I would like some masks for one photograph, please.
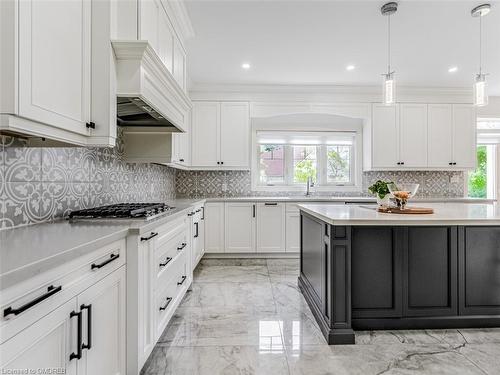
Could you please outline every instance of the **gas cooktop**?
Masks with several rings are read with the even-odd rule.
[[[121,203],[80,210],[72,211],[69,215],[69,219],[114,219],[118,218],[131,219],[142,219],[149,220],[171,211],[175,208],[164,203]]]

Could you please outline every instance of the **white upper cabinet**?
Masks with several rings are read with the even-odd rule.
[[[399,161],[403,167],[419,167],[427,165],[427,154],[426,150],[427,138],[427,104],[400,104],[400,111],[399,136]]]
[[[185,82],[186,54],[183,46],[179,39],[175,34],[174,30],[163,4],[161,0],[139,0],[140,13],[139,22],[139,39],[148,41],[181,88],[185,91]]]
[[[365,147],[370,156],[365,158],[365,170],[441,169],[474,169],[476,164],[476,115],[474,107],[464,104],[415,104],[407,103],[390,106],[374,104],[372,110],[372,121],[370,129],[364,132],[366,136],[363,142],[368,142],[370,147]]]
[[[85,0],[65,1],[21,1],[10,0],[1,2],[0,22],[3,26],[0,41],[2,51],[0,76],[2,83],[1,91],[0,113],[5,114],[0,120],[0,129],[28,135],[83,145],[87,144],[87,138],[93,134],[90,128],[94,122],[91,112],[91,68],[92,10],[93,2]]]
[[[429,167],[445,168],[452,165],[453,153],[453,112],[452,105],[448,104],[428,104],[428,141],[427,145],[428,163]]]
[[[249,121],[249,110],[248,103],[244,102],[193,102],[192,139],[192,165],[195,167],[224,167],[241,168],[245,169],[249,167],[249,144],[250,140]]]
[[[78,1],[19,1],[19,115],[81,134],[87,134],[86,123],[90,121],[90,101],[91,29],[91,2],[84,0]]]
[[[372,130],[371,134],[372,140],[372,168],[393,168],[397,166],[399,161],[399,134],[398,117],[399,111],[397,105],[388,106],[380,104],[373,104],[372,123]]]
[[[218,165],[219,159],[219,155],[220,108],[220,104],[216,102],[193,102],[192,121],[192,162],[193,166],[206,167],[214,167]]]
[[[249,110],[248,103],[229,102],[227,103],[221,103],[220,128],[220,159],[224,166],[233,167],[241,167],[249,165],[249,140],[250,136],[249,121]]]
[[[453,166],[457,168],[468,168],[472,169],[476,167],[476,146],[477,142],[476,135],[476,131],[477,127],[476,122],[476,112],[475,108],[469,105],[453,105],[453,121],[454,125],[453,130]]]

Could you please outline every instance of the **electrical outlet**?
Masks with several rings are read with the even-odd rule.
[[[227,190],[227,183],[222,183],[221,190],[222,188],[222,192],[226,192]]]

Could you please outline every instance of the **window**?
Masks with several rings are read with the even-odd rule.
[[[469,172],[467,176],[467,184],[466,189],[469,197],[494,199],[496,196],[496,191],[498,171],[497,155],[498,145],[500,142],[500,119],[496,118],[483,118],[477,120],[477,127],[478,143],[476,155],[477,157],[477,166],[476,170]]]
[[[327,146],[327,183],[349,183],[351,176],[351,154],[352,146],[340,145],[333,145],[331,146]]]
[[[488,198],[492,199],[495,198],[495,182],[496,168],[495,164],[496,158],[496,145],[488,144],[489,145],[479,144],[477,148],[477,169],[468,173],[467,186],[468,196],[472,198]]]
[[[317,180],[317,146],[291,146],[293,155],[293,183],[306,183],[308,178],[311,177],[313,181]]]
[[[284,149],[283,145],[269,144],[259,145],[259,168],[260,184],[267,185],[283,184],[285,176],[284,167],[285,167],[284,160]]]
[[[313,180],[318,188],[324,187],[325,190],[337,186],[348,186],[355,187],[357,182],[355,170],[355,154],[356,132],[338,132],[256,131],[257,167],[253,176],[256,187],[287,187],[292,190],[296,188],[302,189],[309,177]]]

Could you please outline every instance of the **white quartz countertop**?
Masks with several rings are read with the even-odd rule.
[[[376,198],[372,197],[354,196],[356,197],[342,196],[307,196],[304,195],[300,196],[250,196],[228,197],[207,197],[206,202],[224,202],[228,201],[249,202],[298,202],[347,202],[351,203],[364,202],[376,202]],[[448,198],[445,197],[441,198],[414,198],[411,202],[433,202],[437,203],[448,202],[471,203],[492,203],[496,201],[492,199],[470,198]]]
[[[176,207],[170,214],[149,221],[121,219],[113,220],[78,220],[74,222],[63,220],[3,230],[0,231],[0,290],[4,289],[26,279],[47,271],[86,253],[96,250],[108,244],[125,237],[130,233],[139,234],[149,231],[181,215],[185,215],[193,206],[202,203],[205,199],[181,199],[167,201],[166,203]]]
[[[433,214],[401,214],[379,213],[374,205],[346,205],[324,204],[298,204],[299,209],[332,225],[450,225],[500,225],[500,206],[495,203],[486,204],[470,203],[429,203],[423,204],[416,202],[408,204],[408,207],[427,207],[435,209]]]

